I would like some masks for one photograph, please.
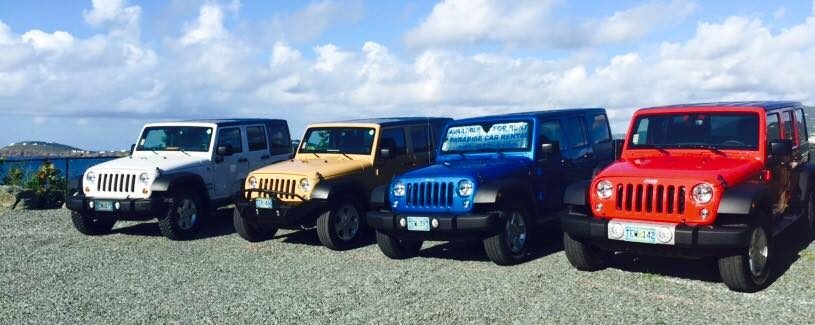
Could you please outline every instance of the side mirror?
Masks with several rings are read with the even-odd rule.
[[[615,160],[619,160],[621,158],[624,146],[625,140],[621,139],[616,139],[612,141],[612,147],[614,158]]]
[[[542,138],[540,144],[538,155],[538,160],[546,160],[560,153],[559,142],[548,142]]]
[[[777,139],[779,140],[774,140],[770,142],[770,146],[769,151],[772,156],[777,157],[786,157],[792,154],[793,141],[789,139]]]
[[[384,148],[380,148],[379,157],[381,159],[391,159],[392,157],[392,153],[391,148],[387,147],[382,147]]]
[[[132,155],[135,149],[136,145],[137,144],[131,144],[130,149],[130,151],[131,155]]]
[[[231,156],[233,153],[233,149],[231,145],[221,145],[223,146],[218,146],[216,151],[217,155],[222,156]]]

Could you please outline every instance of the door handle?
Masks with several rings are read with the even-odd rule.
[[[241,163],[246,162],[248,162],[248,159],[246,158],[239,158],[237,161]]]

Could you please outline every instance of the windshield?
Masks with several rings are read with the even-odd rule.
[[[334,153],[353,154],[368,155],[372,153],[375,131],[373,128],[345,127],[321,127],[308,129],[300,146],[299,153]]]
[[[488,123],[465,125],[458,125],[452,126],[448,129],[441,148],[442,152],[449,153],[484,152],[523,151],[529,150],[531,129],[528,121],[515,121],[511,122]]]
[[[144,130],[137,146],[137,150],[142,151],[183,151],[208,152],[212,136],[212,128],[206,127],[181,127],[170,126],[166,127],[149,127]]]
[[[755,113],[679,113],[677,114],[663,114],[651,116],[644,116],[637,119],[634,125],[634,131],[629,142],[630,148],[700,148],[746,150],[758,150],[759,118]]]

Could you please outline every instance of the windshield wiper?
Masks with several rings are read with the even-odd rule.
[[[321,158],[317,153],[313,152],[310,153],[312,154],[318,158],[319,160]]]
[[[665,155],[670,155],[669,151],[667,151],[665,146],[659,145],[653,145],[652,148],[656,150]]]
[[[185,151],[187,150],[181,149],[178,150],[188,156],[192,156],[190,154]]]
[[[350,160],[354,160],[354,159],[350,157],[350,156],[345,153],[341,153],[343,152],[339,153]]]
[[[718,149],[718,147],[711,145],[683,145],[679,147],[693,149],[705,149],[710,151],[715,154],[723,156],[725,156],[725,153]]]

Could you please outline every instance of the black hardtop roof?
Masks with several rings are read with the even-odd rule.
[[[712,107],[731,107],[735,108],[754,107],[762,108],[768,111],[792,107],[804,107],[800,102],[792,101],[743,101],[741,102],[715,102],[703,103],[681,104],[663,106],[644,108],[642,110],[675,108],[689,108]]]
[[[482,116],[454,120],[456,123],[460,122],[479,121],[499,118],[514,117],[524,118],[543,117],[555,115],[571,115],[581,113],[595,114],[600,113],[605,114],[605,108],[570,108],[566,109],[554,109],[550,110],[534,111],[511,113],[494,115]]]
[[[383,127],[390,126],[394,126],[424,122],[441,121],[447,121],[451,120],[450,118],[438,117],[384,117],[382,118],[375,118],[357,119],[349,120],[314,123],[315,124],[340,124],[344,123],[375,124],[379,125]]]
[[[220,126],[238,125],[249,124],[279,123],[286,123],[286,120],[280,119],[273,119],[251,118],[234,118],[230,119],[203,119],[191,120],[179,121],[177,122],[194,123],[211,123]],[[173,123],[171,122],[165,122],[168,123]]]

